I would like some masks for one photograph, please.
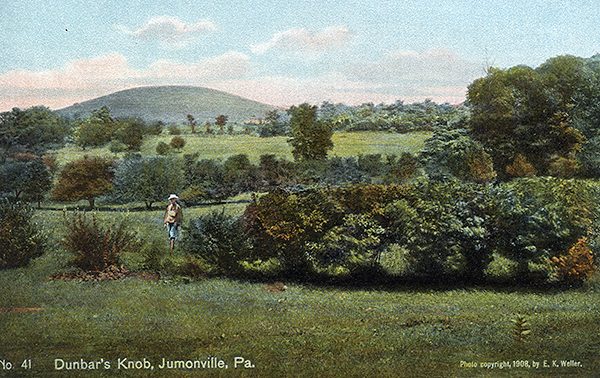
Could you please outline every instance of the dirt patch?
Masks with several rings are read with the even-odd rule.
[[[57,273],[49,277],[50,280],[65,280],[93,282],[116,280],[127,278],[134,278],[146,281],[160,281],[160,274],[153,272],[131,272],[123,267],[111,266],[102,271],[86,271],[79,269],[74,269]]]
[[[79,269],[75,269],[58,273],[48,277],[52,280],[62,280],[85,281],[106,281],[122,279],[130,276],[132,272],[122,267],[118,267],[113,265],[102,271],[86,271]]]
[[[161,276],[157,273],[149,272],[142,272],[140,273],[134,273],[130,274],[130,277],[135,278],[146,281],[159,281]]]

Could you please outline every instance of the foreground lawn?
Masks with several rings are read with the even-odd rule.
[[[469,377],[477,376],[506,377],[593,377],[600,369],[600,294],[592,290],[557,292],[494,291],[482,289],[417,289],[405,288],[361,290],[311,287],[289,284],[286,291],[270,292],[264,284],[213,279],[187,283],[177,280],[152,281],[133,278],[118,281],[94,283],[47,280],[48,276],[60,268],[65,256],[50,253],[24,269],[0,271],[0,376],[71,377],[195,377],[199,376],[250,377]],[[521,344],[515,340],[513,322],[517,314],[525,316],[532,331]],[[87,371],[66,371],[73,363],[99,368]],[[2,370],[3,363],[12,362],[12,371]],[[195,361],[206,368],[188,369]],[[20,367],[31,358],[31,370]],[[511,367],[500,369],[506,361]]]

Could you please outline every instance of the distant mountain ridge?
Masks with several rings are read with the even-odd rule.
[[[228,116],[228,120],[240,122],[264,118],[266,113],[278,108],[224,92],[202,87],[186,86],[149,86],[124,90],[57,110],[56,112],[60,115],[75,119],[89,116],[92,111],[106,106],[110,111],[112,116],[116,118],[137,117],[147,122],[162,121],[166,123],[179,122],[187,122],[187,115],[192,115],[199,125],[207,121],[214,122],[215,118],[221,114]]]

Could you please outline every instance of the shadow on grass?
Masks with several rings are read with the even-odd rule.
[[[534,275],[527,277],[504,279],[496,279],[466,280],[462,277],[453,275],[419,276],[415,275],[397,275],[386,272],[382,269],[373,269],[367,272],[340,277],[322,274],[312,274],[308,276],[297,277],[287,274],[275,274],[271,275],[249,274],[238,277],[219,277],[253,283],[270,284],[277,282],[323,288],[363,291],[408,292],[440,292],[456,290],[479,290],[509,293],[542,293],[549,294],[575,290],[589,290],[589,285],[583,283],[579,284],[566,284],[541,280]]]

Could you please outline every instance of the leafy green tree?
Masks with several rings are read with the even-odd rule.
[[[424,148],[421,150],[419,158],[429,177],[434,179],[457,178],[474,182],[485,183],[492,181],[496,176],[490,155],[484,149],[481,143],[473,138],[468,126],[469,122],[468,114],[464,113],[458,117],[436,125],[432,136],[426,140]]]
[[[144,135],[148,129],[145,123],[141,119],[135,118],[129,118],[127,119],[123,119],[118,121],[119,125],[117,130],[116,130],[114,138],[119,141],[126,145],[128,150],[138,151],[142,144]]]
[[[87,119],[80,120],[75,122],[75,140],[78,145],[84,149],[88,147],[102,146],[110,141],[114,136],[119,127],[119,123],[111,117],[110,111],[107,107],[103,107],[100,109],[94,110]]]
[[[184,178],[181,159],[162,157],[142,157],[138,155],[122,160],[118,165],[115,173],[112,196],[115,201],[124,203],[126,202],[143,201],[147,209],[151,210],[153,203],[160,201],[164,201],[170,193],[177,193],[182,189]]]
[[[287,111],[290,116],[291,137],[288,141],[292,147],[292,154],[297,161],[325,160],[329,150],[333,148],[332,136],[333,134],[332,128],[317,118],[317,106],[310,106],[306,102],[297,107],[293,106]]]
[[[265,119],[265,123],[260,126],[259,133],[260,137],[267,137],[287,135],[289,132],[289,124],[285,121],[280,113],[276,109],[268,112]]]
[[[38,208],[41,204],[41,200],[46,192],[51,188],[51,174],[42,157],[35,157],[26,161],[11,161],[0,166],[0,187],[5,191],[10,191],[18,201],[22,195],[28,199],[32,199],[38,201]]]
[[[160,155],[166,155],[171,150],[171,146],[165,142],[159,141],[156,147],[156,153]]]
[[[175,136],[171,139],[170,146],[173,148],[179,150],[184,147],[186,143],[185,139],[179,136]]]
[[[152,135],[160,135],[165,127],[165,125],[163,121],[155,121],[148,125],[146,133]]]
[[[573,117],[569,110],[572,106],[572,86],[577,86],[578,82],[558,74],[566,70],[560,68],[562,60],[548,62],[537,70],[524,66],[517,66],[504,70],[491,67],[486,77],[475,80],[469,87],[467,96],[472,112],[470,124],[474,137],[483,144],[486,152],[490,153],[499,177],[504,180],[511,178],[505,168],[514,163],[515,158],[520,155],[541,175],[548,175],[551,162],[558,156],[571,159],[585,140],[584,135],[574,127]]]
[[[188,123],[191,129],[191,133],[195,133],[196,120],[195,119],[191,114],[188,114],[187,117]]]
[[[220,131],[223,135],[225,125],[227,124],[228,118],[226,115],[220,115],[216,117],[215,121],[215,125],[219,126],[220,130]]]
[[[9,112],[0,113],[0,145],[2,161],[4,162],[9,154],[20,151],[24,152],[37,153],[43,152],[47,149],[62,145],[70,130],[68,122],[54,113],[48,108],[40,106],[22,110],[15,108]]]
[[[222,200],[230,196],[231,192],[231,188],[228,184],[225,175],[223,165],[212,159],[198,159],[199,154],[195,153],[196,154],[184,155],[185,188],[181,194],[182,198],[192,201],[199,200]]]
[[[69,163],[59,172],[58,182],[51,194],[51,199],[56,201],[67,202],[81,200],[88,200],[91,209],[94,209],[95,199],[100,196],[106,194],[111,190],[114,171],[114,166],[113,162],[107,159],[98,157],[89,157],[86,155],[81,159]]]

